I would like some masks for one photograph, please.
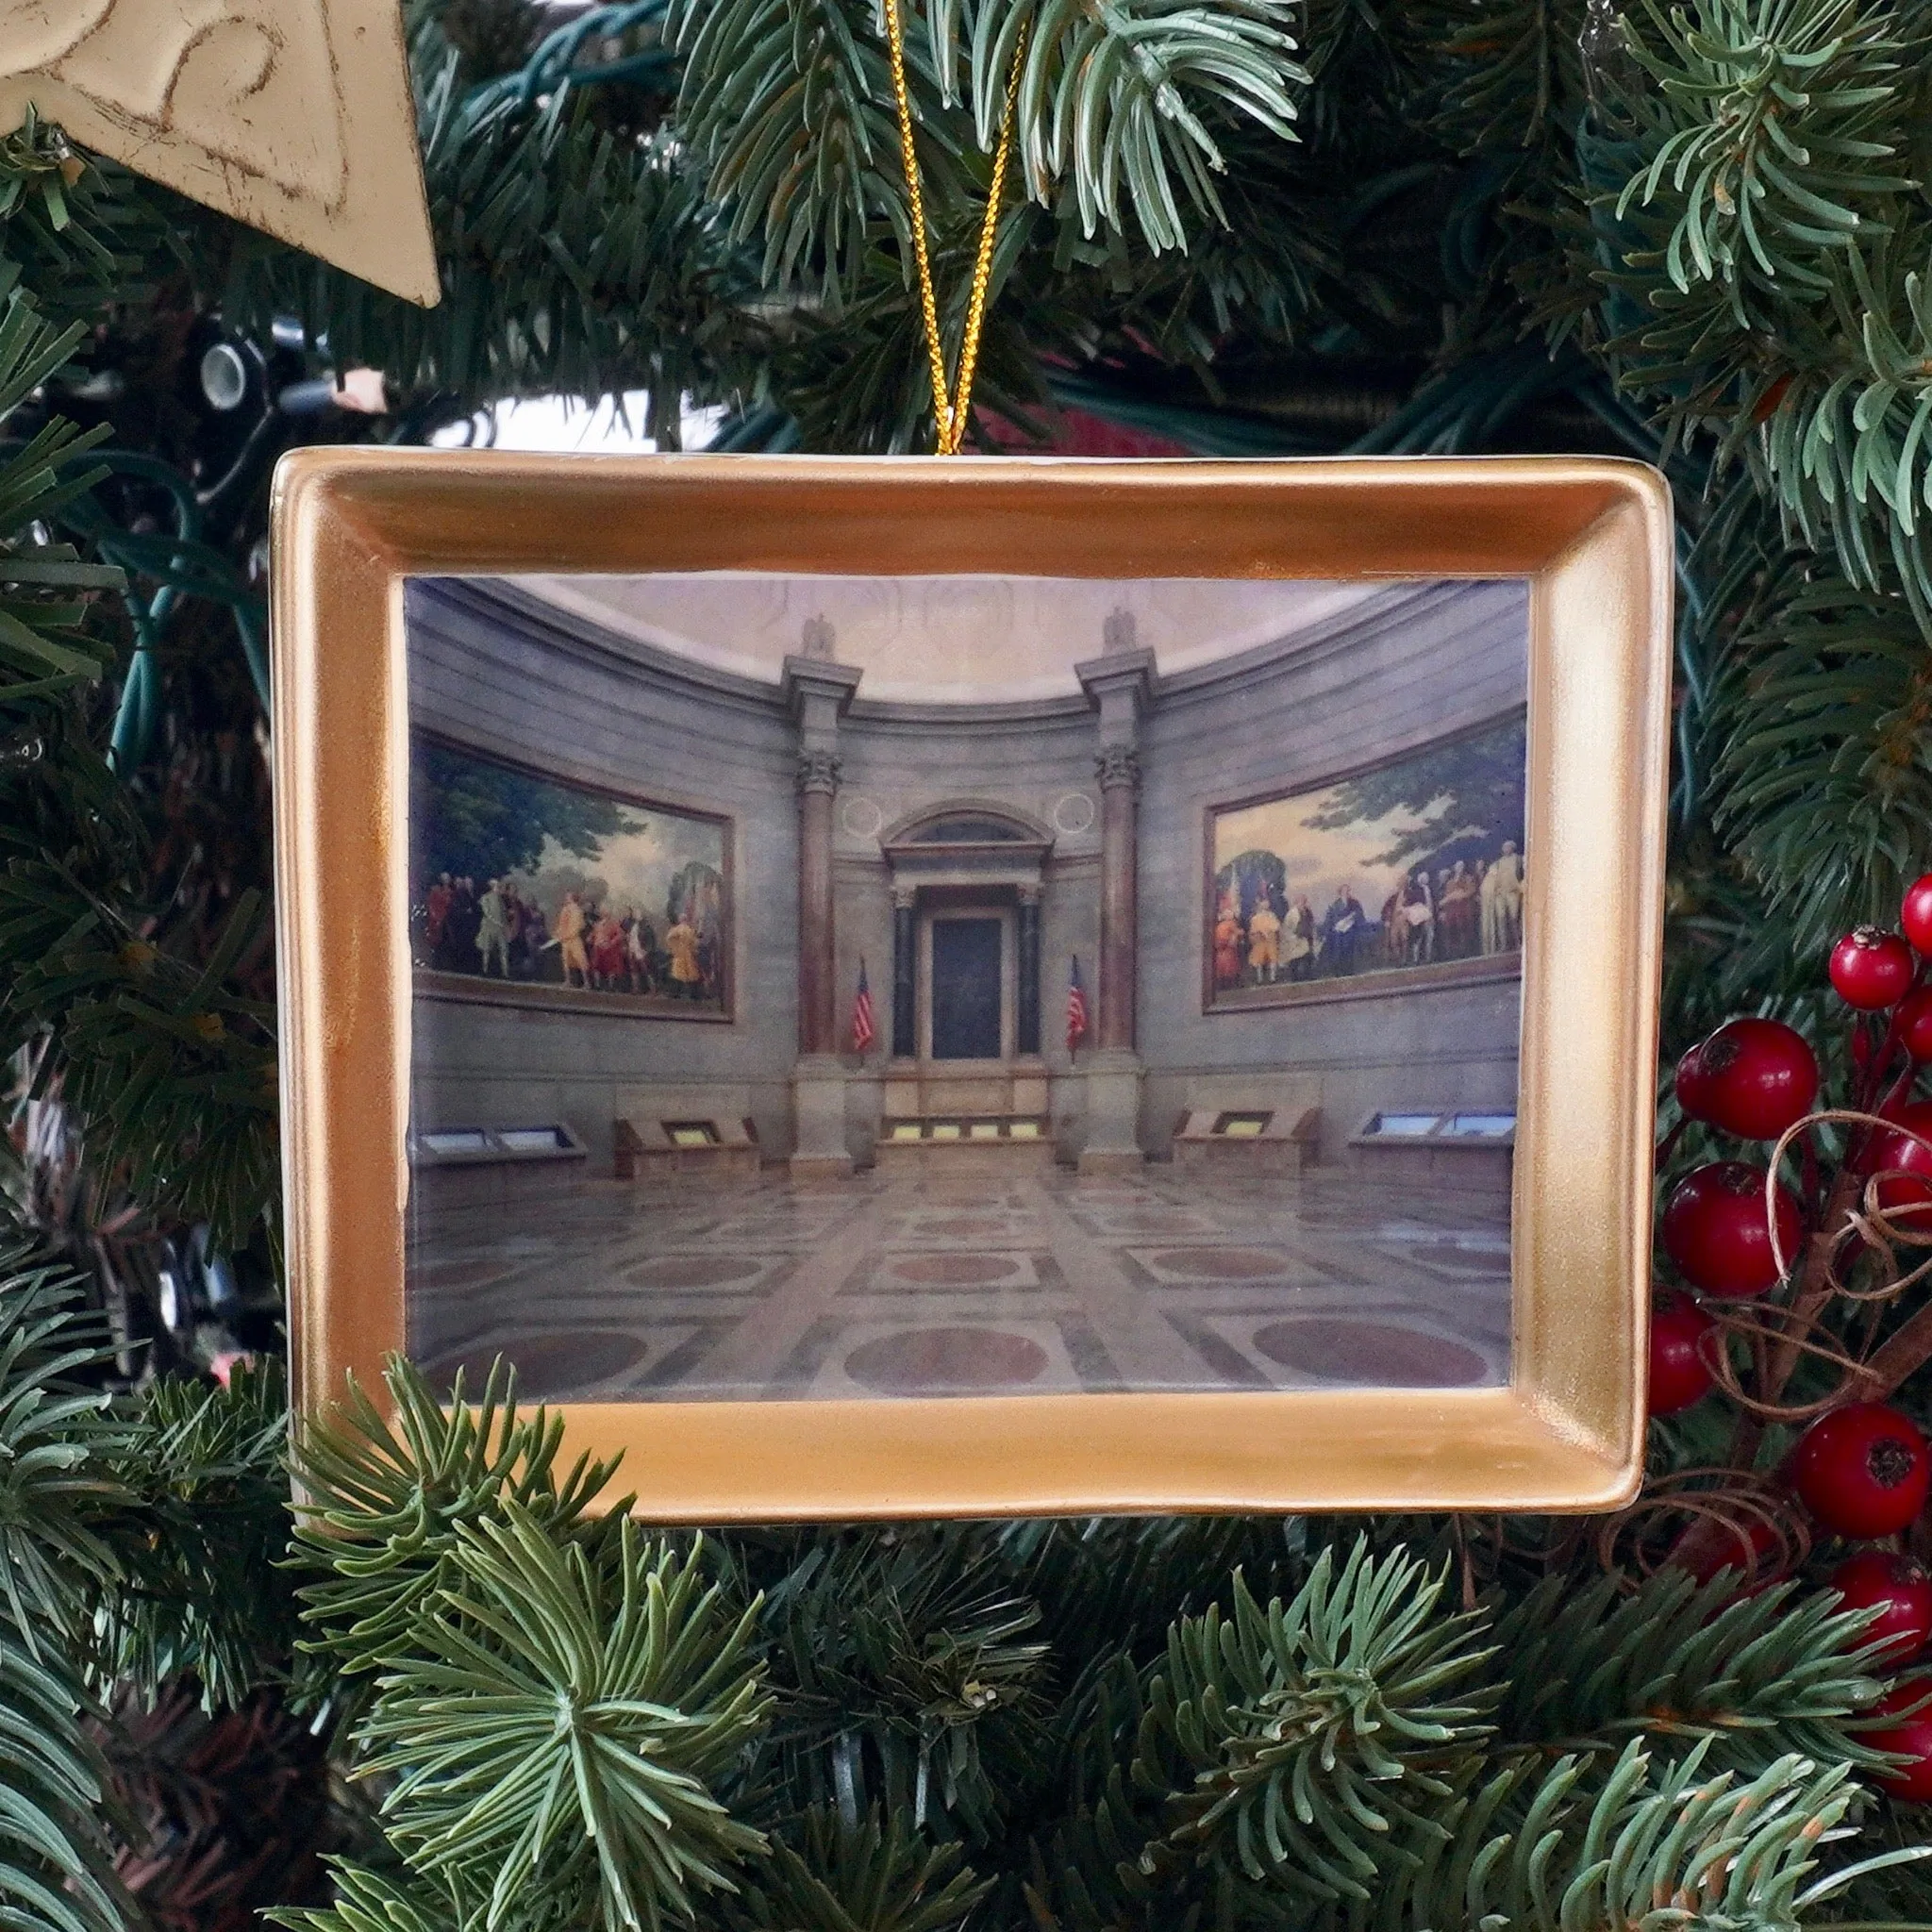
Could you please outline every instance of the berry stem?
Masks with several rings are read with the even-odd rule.
[[[1834,1178],[1822,1217],[1813,1223],[1791,1302],[1790,1332],[1793,1338],[1808,1334],[1835,1292],[1830,1272],[1837,1230],[1843,1224],[1857,1196],[1860,1181],[1848,1159]],[[1777,1403],[1803,1353],[1795,1339],[1774,1343],[1757,1384],[1758,1398],[1769,1405]]]
[[[1932,1302],[1913,1313],[1872,1356],[1857,1371],[1858,1386],[1855,1399],[1879,1401],[1892,1394],[1917,1369],[1932,1358]]]
[[[1902,1002],[1891,1009],[1889,1024],[1878,1051],[1872,1063],[1871,1075],[1874,1085],[1880,1081],[1901,1045],[1900,1020],[1904,1006]],[[1915,1069],[1908,1054],[1902,1080],[1904,1087],[1909,1088]]]

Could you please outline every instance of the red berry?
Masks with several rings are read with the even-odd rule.
[[[1900,1007],[1895,1021],[1899,1041],[1914,1061],[1922,1064],[1932,1059],[1932,987],[1921,987],[1909,993]]]
[[[1789,1567],[1790,1552],[1777,1532],[1765,1520],[1754,1516],[1739,1521],[1711,1518],[1699,1523],[1685,1536],[1676,1557],[1701,1586],[1709,1583],[1726,1570],[1743,1573],[1743,1584],[1753,1592],[1781,1578]]]
[[[1875,1133],[1868,1155],[1857,1164],[1864,1172],[1887,1174],[1876,1185],[1877,1207],[1907,1232],[1921,1232],[1932,1224],[1932,1102],[1920,1101],[1888,1109],[1885,1116],[1911,1132]]]
[[[1819,1084],[1818,1063],[1809,1046],[1795,1030],[1778,1022],[1757,1018],[1738,1018],[1726,1023],[1686,1055],[1678,1069],[1675,1092],[1685,1114],[1744,1139],[1774,1140],[1810,1110]]]
[[[1672,1261],[1692,1286],[1710,1294],[1732,1297],[1760,1294],[1781,1278],[1765,1204],[1765,1171],[1740,1162],[1711,1162],[1692,1170],[1674,1190],[1661,1215],[1661,1241]],[[1778,1247],[1788,1264],[1794,1256],[1803,1233],[1798,1203],[1781,1184],[1776,1192]]]
[[[1932,1677],[1920,1676],[1905,1679],[1874,1707],[1875,1714],[1890,1716],[1917,1705],[1924,1706],[1894,1724],[1864,1732],[1864,1740],[1874,1747],[1901,1757],[1907,1761],[1890,1771],[1874,1774],[1875,1782],[1894,1798],[1920,1803],[1932,1802]]]
[[[1906,891],[1902,908],[1901,924],[1907,938],[1922,955],[1932,956],[1932,874],[1924,874]]]
[[[1705,1065],[1703,1058],[1704,1041],[1685,1052],[1679,1061],[1674,1075],[1674,1090],[1680,1110],[1686,1119],[1707,1120],[1715,1084]]]
[[[1925,1502],[1932,1467],[1924,1439],[1911,1421],[1885,1404],[1862,1402],[1831,1410],[1811,1425],[1795,1448],[1790,1466],[1792,1485],[1819,1524],[1837,1535],[1864,1539],[1891,1536],[1910,1524]]]
[[[1860,1641],[1865,1645],[1883,1643],[1893,1668],[1916,1656],[1932,1637],[1932,1574],[1913,1559],[1886,1551],[1866,1551],[1851,1557],[1831,1574],[1828,1584],[1840,1593],[1843,1610],[1878,1608],[1881,1612],[1868,1627]]]
[[[1869,1175],[1883,1165],[1894,1137],[1880,1129],[1854,1126],[1849,1130],[1852,1138],[1846,1164],[1853,1173]],[[1902,1123],[1909,1103],[1892,1096],[1865,1110],[1884,1122]]]
[[[1917,965],[1911,949],[1900,936],[1870,926],[1860,926],[1843,937],[1833,949],[1829,963],[1829,975],[1836,991],[1847,1004],[1861,1010],[1875,1010],[1896,1005],[1911,988]]]
[[[1716,1324],[1692,1306],[1674,1297],[1653,1310],[1650,1336],[1648,1399],[1649,1412],[1655,1416],[1673,1415],[1693,1405],[1710,1390],[1715,1380],[1709,1350],[1718,1344],[1707,1341]]]

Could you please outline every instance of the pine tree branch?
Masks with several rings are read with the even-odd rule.
[[[351,1378],[341,1403],[299,1435],[292,1457],[298,1492],[294,1549],[314,1576],[300,1591],[311,1647],[351,1676],[370,1676],[408,1651],[419,1621],[452,1580],[461,1530],[497,1518],[511,1505],[562,1540],[595,1532],[586,1514],[607,1487],[616,1465],[583,1457],[560,1477],[557,1468],[564,1422],[541,1408],[525,1416],[516,1408],[514,1374],[499,1359],[472,1400],[459,1375],[444,1403],[411,1364],[392,1357],[384,1369],[389,1415]],[[607,1505],[613,1516],[628,1507],[625,1499]]]
[[[1882,1757],[1858,1736],[1858,1719],[1882,1694],[1887,1677],[1858,1649],[1866,1618],[1838,1613],[1828,1593],[1797,1594],[1788,1586],[1738,1597],[1734,1578],[1722,1575],[1701,1588],[1684,1569],[1671,1565],[1624,1596],[1609,1576],[1581,1590],[1562,1577],[1542,1584],[1497,1621],[1495,1638],[1508,1663],[1512,1685],[1495,1718],[1502,1740],[1570,1750],[1583,1738],[1617,1744],[1634,1733],[1661,1757],[1696,1749],[1709,1768],[1754,1775],[1789,1752],[1867,1771],[1882,1767]]]
[[[101,1520],[122,1498],[113,1463],[128,1442],[125,1424],[82,1379],[107,1354],[99,1323],[82,1311],[76,1286],[18,1244],[0,1247],[0,1923],[44,1932],[121,1932],[131,1907],[112,1872],[104,1762],[82,1720],[93,1712],[76,1660],[77,1633],[85,1628],[97,1598],[121,1582],[115,1552],[100,1532]]]
[[[104,1527],[119,1557],[120,1585],[96,1607],[93,1667],[104,1690],[121,1683],[152,1699],[169,1679],[196,1682],[206,1707],[238,1707],[258,1685],[281,1683],[291,1670],[297,1628],[294,1581],[287,1567],[289,1485],[284,1457],[288,1424],[285,1388],[279,1363],[258,1368],[238,1363],[225,1388],[179,1378],[156,1378],[129,1402],[132,1441],[114,1469],[125,1501]]]
[[[1202,110],[1214,102],[1286,141],[1294,139],[1295,92],[1310,76],[1294,59],[1289,8],[1275,0],[1222,0],[1215,6],[1187,0],[1116,0],[1087,9],[1061,0],[983,0],[973,22],[971,80],[980,146],[992,145],[1016,50],[1026,38],[1016,104],[1015,147],[1032,197],[1045,205],[1069,182],[1084,233],[1123,226],[1121,190],[1125,185],[1135,220],[1154,253],[1187,245],[1187,225],[1174,181],[1196,216],[1220,224],[1227,218],[1213,179],[1226,165]],[[935,33],[947,38],[942,15]]]
[[[549,1524],[507,1499],[492,1520],[458,1529],[447,1577],[403,1653],[391,1657],[356,1738],[366,1756],[357,1774],[391,1779],[381,1810],[394,1842],[420,1875],[446,1880],[466,1919],[479,1912],[492,1924],[558,1912],[617,1931],[691,1918],[696,1892],[732,1890],[731,1867],[766,1847],[762,1835],[732,1816],[709,1788],[738,1762],[770,1710],[746,1651],[757,1605],[728,1624],[717,1587],[705,1588],[701,1548],[685,1557],[645,1542],[626,1518],[602,1547],[557,1543]]]
[[[920,1534],[891,1537],[858,1531],[824,1541],[769,1591],[768,1639],[777,1703],[771,1741],[774,1781],[795,1808],[831,1807],[851,1822],[876,1803],[978,1844],[996,1839],[1013,1806],[1043,1779],[1050,1747],[1044,1723],[1045,1646],[1032,1639],[1039,1609],[1019,1589],[998,1545],[979,1530],[941,1526]]]
[[[814,1807],[807,1808],[791,1840],[774,1840],[769,1860],[747,1878],[741,1894],[724,1902],[725,1922],[741,1932],[951,1932],[970,1916],[991,1887],[964,1864],[958,1845],[934,1845],[923,1840],[903,1812],[883,1816],[876,1810],[851,1825],[837,1812]]]
[[[1919,829],[1932,807],[1932,754],[1925,725],[1932,717],[1932,668],[1924,633],[1903,596],[1865,591],[1831,574],[1788,571],[1730,645],[1728,660],[1711,690],[1707,728],[1722,744],[1713,779],[1712,818],[1765,892],[1770,909],[1783,924],[1783,945],[1801,955],[1815,956],[1850,924],[1890,921],[1904,887],[1923,870],[1926,852]]]

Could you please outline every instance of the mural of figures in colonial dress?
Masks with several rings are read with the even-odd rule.
[[[590,1005],[614,1000],[677,1017],[729,1015],[730,1004],[729,824],[725,819],[629,799],[425,738],[418,742],[412,766],[410,934],[412,959],[419,973],[461,983],[482,996],[582,995]]]
[[[1525,883],[1524,797],[1527,748],[1521,710],[1490,724],[1411,750],[1368,769],[1270,798],[1211,808],[1208,816],[1209,871],[1204,949],[1208,1008],[1336,996],[1369,979],[1386,987],[1390,974],[1460,978],[1518,970]]]

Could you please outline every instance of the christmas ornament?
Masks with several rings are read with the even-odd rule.
[[[1649,1410],[1654,1416],[1673,1415],[1693,1405],[1711,1390],[1714,1379],[1707,1351],[1716,1325],[1690,1304],[1674,1297],[1653,1312],[1650,1340]]]
[[[19,127],[32,111],[83,143],[198,201],[411,300],[433,306],[440,293],[397,0],[0,0],[0,132]]]
[[[1861,1641],[1868,1644],[1884,1643],[1893,1663],[1903,1663],[1919,1653],[1932,1636],[1932,1575],[1914,1559],[1887,1551],[1864,1551],[1851,1557],[1831,1573],[1828,1585],[1839,1592],[1844,1610],[1875,1609],[1882,1611],[1868,1627]]]
[[[1131,1508],[1617,1507],[1641,1479],[1661,859],[1668,772],[1670,516],[1659,480],[1627,462],[1060,463],[1034,458],[548,458],[366,448],[291,453],[277,482],[276,721],[296,1402],[319,1407],[407,1342],[444,1389],[476,1348],[518,1359],[561,1413],[569,1454],[627,1451],[653,1520],[1078,1513]],[[1347,1150],[1353,1230],[1410,1176],[1449,1174],[1509,1218],[1480,1281],[1457,1280],[1426,1331],[1379,1308],[1309,1321],[1287,1276],[1299,1250],[1274,1183],[1322,1143]],[[1374,723],[1365,770],[1396,786],[1427,729],[1479,778],[1441,858],[1361,866],[1303,905],[1305,832],[1336,782],[1329,703]],[[461,1307],[444,1260],[464,1242],[491,1257],[617,1181],[708,1174],[735,1224],[669,1188],[623,1210],[653,1257],[592,1310],[577,1290],[609,1266],[593,1246]],[[995,1205],[1049,1178],[1052,1194],[1134,1201],[1023,1306]],[[624,1051],[546,1124],[513,1083],[480,1091],[466,1071],[508,1015],[559,1066]],[[1207,1207],[1241,1189],[1210,1256],[1155,1241],[1150,1158]],[[1220,1296],[1241,1280],[1254,1370],[1172,1319],[1180,1295]],[[958,1189],[944,1252],[888,1257],[882,1232],[922,1188]],[[691,1348],[665,1344],[683,1288],[757,1282]],[[1487,610],[1391,656],[1367,651],[1417,599]],[[1372,1040],[1376,1074],[1331,1099],[1302,1074],[1341,1038]],[[1485,724],[1447,728],[1451,704],[1492,660],[1525,694]],[[1324,594],[1344,591],[1311,673],[1295,575],[1318,556]],[[469,831],[475,798],[513,798],[522,844],[482,847]],[[1069,1345],[1059,1297],[1103,1272],[1117,1292]],[[1069,1050],[1053,1017],[1077,957],[1091,1029]],[[1417,1052],[1446,1026],[1459,1045],[1455,1107]],[[876,1033],[859,1053],[843,1024],[867,960]],[[586,858],[535,882],[554,813]],[[809,1187],[828,1213],[801,1236],[787,1193]],[[1496,819],[1497,774],[1520,771],[1522,817]],[[670,861],[626,858],[632,809]],[[1547,824],[1564,862],[1541,864],[1523,827]],[[1210,1014],[1225,1057],[1198,1065],[1197,1027]],[[1160,659],[1191,648],[1183,708]],[[1323,682],[1362,642],[1363,681]]]
[[[1927,873],[1914,882],[1905,892],[1901,913],[1901,924],[1906,936],[1920,954],[1932,958],[1932,873]]]
[[[1807,1431],[1793,1455],[1790,1473],[1794,1490],[1822,1527],[1840,1536],[1864,1539],[1890,1536],[1908,1526],[1924,1504],[1932,1464],[1924,1437],[1910,1420],[1885,1404],[1855,1403],[1829,1411]]]
[[[1774,1140],[1808,1112],[1819,1088],[1818,1064],[1810,1047],[1795,1030],[1781,1023],[1757,1017],[1730,1020],[1682,1058],[1675,1076],[1675,1094],[1685,1114],[1744,1139]]]
[[[1848,1005],[1864,1011],[1878,1010],[1897,1004],[1910,989],[1917,968],[1912,951],[1902,937],[1869,926],[1861,926],[1845,935],[1832,951],[1828,971],[1833,987]]]
[[[1661,1233],[1666,1253],[1691,1286],[1720,1297],[1761,1294],[1780,1278],[1779,1255],[1788,1262],[1796,1250],[1803,1227],[1797,1202],[1781,1184],[1776,1192],[1777,1247],[1774,1249],[1771,1222],[1765,1208],[1765,1172],[1741,1162],[1709,1162],[1690,1173],[1673,1191],[1662,1217]]]
[[[1866,1741],[1905,1760],[1899,1767],[1874,1774],[1874,1781],[1894,1798],[1916,1803],[1932,1802],[1932,1676],[1910,1677],[1897,1686],[1874,1707],[1879,1717],[1901,1713],[1900,1722],[1875,1728],[1864,1734]]]

